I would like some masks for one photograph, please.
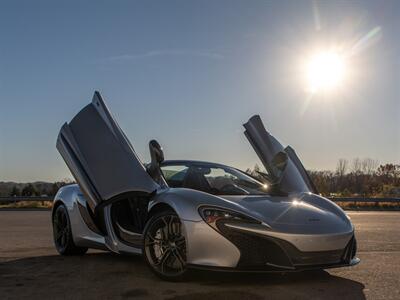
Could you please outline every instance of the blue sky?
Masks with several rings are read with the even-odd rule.
[[[253,114],[260,114],[267,128],[285,144],[291,144],[309,169],[334,169],[338,158],[369,157],[385,162],[400,162],[400,44],[399,39],[400,17],[400,1],[321,2],[311,1],[45,1],[0,1],[0,181],[57,180],[71,176],[55,148],[55,142],[60,126],[90,101],[94,90],[99,90],[142,159],[148,161],[148,141],[154,137],[163,145],[167,159],[198,159],[220,162],[246,169],[258,162],[243,134],[242,124]],[[309,96],[301,66],[313,50],[339,46],[352,55],[348,59],[349,78],[339,90]]]

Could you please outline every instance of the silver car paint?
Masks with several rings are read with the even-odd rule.
[[[213,206],[226,208],[249,216],[264,223],[257,228],[257,233],[286,240],[290,242],[301,251],[322,251],[342,249],[346,246],[353,234],[353,226],[343,211],[329,200],[319,196],[308,193],[286,197],[258,196],[228,196],[220,197],[188,189],[170,189],[160,194],[152,205],[159,203],[165,203],[173,207],[181,219],[195,221],[204,223],[198,212],[198,206]],[[198,236],[193,237],[189,236],[187,241],[198,240]],[[242,230],[254,232],[254,229],[242,227]],[[210,244],[206,238],[202,243]]]
[[[100,96],[95,94],[93,101],[87,108],[90,118],[84,119],[85,114],[80,115],[83,123],[76,126],[64,125],[58,138],[57,147],[79,184],[67,186],[60,189],[55,198],[56,203],[63,203],[68,208],[74,241],[79,246],[106,249],[119,253],[139,254],[142,250],[126,245],[117,239],[111,221],[110,205],[104,207],[107,234],[105,238],[91,231],[84,221],[77,206],[78,202],[85,204],[90,203],[95,206],[102,200],[107,200],[125,191],[136,191],[151,192],[158,189],[149,204],[149,211],[161,204],[166,204],[173,208],[182,221],[187,244],[187,262],[191,264],[224,267],[236,267],[240,257],[239,250],[232,243],[203,221],[198,211],[200,206],[214,206],[238,212],[263,222],[256,227],[243,224],[235,229],[284,239],[303,251],[319,251],[343,249],[353,234],[354,229],[342,210],[327,199],[308,193],[309,188],[297,165],[290,158],[283,178],[285,185],[290,189],[295,188],[297,193],[292,193],[287,197],[257,196],[217,196],[190,189],[178,188],[160,188],[148,175],[129,142],[109,112]],[[254,119],[250,119],[246,127],[247,136],[267,168],[273,169],[269,165],[274,154],[283,149],[282,145],[270,135]],[[96,144],[92,145],[93,136],[101,132],[114,147],[108,148],[95,138]],[[98,153],[105,148],[99,146],[105,146],[107,157]],[[79,114],[70,124],[80,119]],[[78,129],[85,133],[72,132]],[[100,99],[100,109],[96,108]],[[96,129],[99,125],[103,130]],[[123,157],[118,160],[115,156]]]
[[[288,241],[302,251],[322,251],[343,249],[353,235],[353,227],[343,212],[335,210],[335,205],[330,205],[330,201],[321,197],[308,194],[302,198],[295,197],[291,200],[265,196],[255,196],[251,197],[233,196],[218,197],[205,193],[188,189],[177,189],[169,188],[159,192],[149,205],[149,211],[161,203],[171,206],[181,218],[187,242],[187,262],[192,264],[225,267],[235,267],[239,261],[240,255],[239,250],[228,240],[203,221],[198,212],[198,208],[203,205],[221,207],[245,214],[261,221],[270,226],[260,225],[255,227],[244,225],[237,229],[282,239]],[[61,188],[56,197],[67,205],[70,215],[74,241],[77,245],[86,247],[96,242],[96,248],[102,248],[118,253],[125,253],[140,254],[141,250],[127,245],[118,240],[111,225],[109,205],[105,209],[108,237],[105,239],[91,231],[86,225],[81,216],[75,202],[83,197],[77,184]],[[102,247],[97,244],[102,243]],[[311,205],[313,202],[318,204]]]
[[[101,201],[106,201],[125,192],[138,192],[151,193],[159,187],[146,171],[136,154],[132,146],[106,106],[99,93],[96,92],[91,103],[83,108],[72,120],[69,124],[64,123],[57,140],[57,148],[88,199],[93,211]]]
[[[60,188],[54,199],[53,210],[61,203],[65,205],[67,209],[69,216],[70,220],[73,239],[74,242],[77,246],[107,250],[104,237],[90,230],[84,221],[79,211],[78,202],[80,202],[85,206],[85,199],[77,183],[72,185],[68,185]]]
[[[188,251],[187,255],[188,263],[215,266],[231,267],[236,266],[240,254],[237,248],[229,241],[218,233],[203,221],[198,213],[192,214],[189,206],[180,208],[179,204],[183,204],[178,199],[190,203],[192,198],[184,198],[190,190],[182,191],[169,189],[162,192],[150,203],[149,210],[158,204],[165,203],[175,208],[178,213],[181,212],[186,219],[182,218],[183,231],[187,239],[187,245]],[[122,253],[141,254],[141,249],[130,247],[118,240],[111,225],[110,215],[110,206],[105,207],[106,224],[108,234],[105,238],[95,233],[88,228],[81,215],[77,206],[79,201],[82,201],[84,197],[77,184],[72,184],[61,188],[55,197],[55,207],[59,202],[64,204],[67,208],[71,222],[71,226],[74,242],[77,246],[94,248],[113,251],[111,252]],[[208,196],[208,194],[192,191],[199,194],[198,197]],[[222,199],[216,199],[213,204],[221,204]],[[171,199],[177,199],[177,206]],[[198,203],[205,203],[199,199]],[[213,241],[211,244],[210,239]]]
[[[182,221],[186,232],[187,242],[187,262],[191,264],[198,265],[218,267],[236,267],[237,264],[240,258],[240,251],[228,240],[203,221],[194,222],[190,221]]]
[[[312,194],[300,194],[287,197],[259,196],[226,196],[225,198],[235,202],[241,206],[247,208],[247,214],[269,225],[273,231],[294,234],[327,234],[346,233],[352,230],[352,226],[349,220],[343,212],[337,209],[333,205],[329,207],[329,200]]]

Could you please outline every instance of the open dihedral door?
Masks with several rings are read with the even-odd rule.
[[[81,110],[70,122],[63,125],[57,138],[57,148],[86,197],[91,210],[96,214],[96,208],[122,194],[134,192],[142,195],[150,194],[156,190],[158,186],[146,171],[127,138],[112,116],[99,93],[95,92],[92,102]]]
[[[272,136],[265,128],[260,117],[256,115],[249,119],[249,121],[243,125],[246,129],[244,133],[266,169],[268,174],[275,183],[278,181],[281,189],[286,192],[302,192],[311,191],[315,193],[317,192],[307,172],[299,159],[293,149],[289,146],[285,148],[281,145],[279,141]],[[280,170],[279,165],[280,160],[284,165]]]

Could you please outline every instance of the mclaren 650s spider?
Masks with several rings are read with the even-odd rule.
[[[141,162],[132,145],[112,115],[99,93],[95,92],[92,102],[83,108],[70,122],[63,125],[57,139],[57,148],[77,183],[60,188],[54,199],[52,218],[55,248],[61,255],[82,255],[90,248],[100,249],[122,254],[141,254],[152,271],[165,280],[182,280],[192,268],[233,271],[285,272],[351,266],[357,264],[354,227],[344,211],[331,201],[319,195],[310,177],[293,149],[289,146],[285,148],[267,131],[258,115],[252,116],[244,126],[244,133],[265,168],[265,172],[260,172],[255,176],[222,164],[187,160],[164,160],[164,153],[155,139],[149,143],[151,161],[147,164]]]

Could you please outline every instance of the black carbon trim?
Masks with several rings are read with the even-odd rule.
[[[287,241],[281,240],[276,239],[276,241],[281,247],[285,249],[289,256],[294,266],[297,267],[301,266],[318,265],[335,264],[341,262],[344,249],[335,250],[327,251],[322,251],[304,252],[299,250],[293,245]]]
[[[355,257],[357,250],[357,244],[354,234],[353,236],[349,242],[348,243],[342,256],[342,260],[347,263],[351,263],[349,262]]]
[[[355,257],[356,251],[356,241],[354,235],[344,249],[328,251],[308,252],[302,252],[290,243],[284,240],[271,237],[266,237],[258,234],[246,233],[224,225],[222,220],[217,225],[219,232],[232,242],[240,250],[240,258],[237,267],[239,269],[252,271],[263,270],[268,272],[273,271],[305,270],[319,268],[325,268],[349,265],[351,260]]]
[[[265,238],[260,238],[259,236],[238,231],[224,225],[223,220],[216,224],[220,232],[238,248],[240,252],[240,258],[237,267],[240,269],[267,269],[271,270],[280,269],[293,269],[294,267],[289,257],[279,244],[276,243],[273,239]]]
[[[77,202],[79,211],[82,218],[89,229],[93,232],[100,235],[104,235],[103,234],[99,229],[94,222],[94,221],[90,215],[87,208],[82,205],[79,201],[75,201]]]

